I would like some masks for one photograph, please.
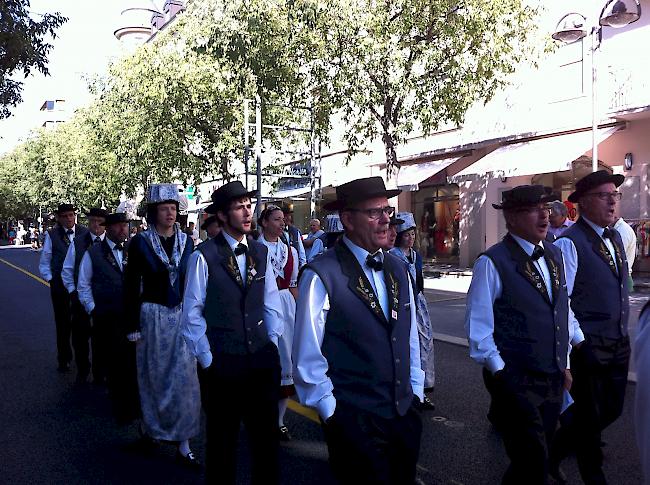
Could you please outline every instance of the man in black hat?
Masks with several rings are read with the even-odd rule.
[[[249,237],[252,219],[251,198],[256,192],[248,192],[238,180],[222,186],[212,194],[212,203],[205,211],[217,214],[222,227],[220,234],[200,245],[189,260],[183,306],[182,332],[189,348],[199,361],[203,405],[207,416],[206,482],[234,484],[236,480],[237,443],[242,420],[247,430],[251,455],[253,484],[273,484],[279,482],[278,448],[278,401],[280,390],[280,365],[277,344],[283,329],[282,310],[279,292],[266,246]]]
[[[218,219],[217,215],[212,215],[206,219],[201,226],[201,230],[207,231],[206,232],[209,240],[213,238],[221,231],[221,226]]]
[[[288,205],[282,205],[282,211],[284,215],[286,228],[285,229],[285,234],[290,245],[295,248],[298,253],[299,267],[303,267],[307,261],[306,254],[301,232],[293,223],[293,209]]]
[[[84,236],[88,231],[86,227],[76,224],[76,208],[71,204],[61,204],[55,212],[57,224],[46,233],[39,264],[39,271],[43,279],[49,282],[56,326],[58,371],[63,372],[69,371],[69,365],[72,359],[72,350],[70,342],[71,332],[70,296],[63,283],[61,275],[63,264],[69,247],[76,236]]]
[[[483,366],[484,381],[492,399],[491,413],[496,419],[511,463],[504,475],[502,484],[548,484],[549,447],[562,409],[563,389],[569,389],[568,351],[571,343],[578,344],[583,337],[569,307],[562,253],[545,239],[549,224],[548,198],[542,185],[525,185],[503,192],[503,203],[492,206],[503,212],[508,232],[504,239],[490,248],[478,258],[474,266],[471,285],[467,297],[465,325],[468,336],[471,358]]]
[[[129,341],[126,336],[128,331],[124,324],[126,320],[124,311],[123,298],[124,269],[127,263],[126,244],[129,231],[129,221],[125,213],[106,214],[101,226],[106,228],[105,237],[100,243],[92,244],[84,254],[80,264],[77,288],[79,299],[86,313],[92,317],[93,333],[93,366],[97,365],[104,374],[113,406],[114,415],[119,424],[126,424],[140,416],[140,405],[138,391],[136,367],[136,350],[135,343]]]
[[[389,222],[395,208],[388,206],[388,199],[399,194],[401,190],[387,190],[380,176],[351,181],[336,188],[337,200],[325,206],[325,210],[338,210],[345,234],[338,243],[307,266],[299,282],[294,339],[294,381],[301,403],[316,408],[321,418],[329,452],[329,461],[335,476],[341,483],[371,483],[414,484],[422,424],[414,403],[422,401],[424,374],[420,366],[419,345],[413,291],[405,266],[394,256],[381,250],[387,243]]]
[[[108,213],[105,209],[98,208],[91,208],[86,214],[88,221],[88,232],[82,237],[75,237],[73,244],[69,245],[63,265],[61,275],[63,283],[69,293],[71,302],[71,323],[72,344],[74,351],[77,368],[77,383],[86,383],[90,369],[89,348],[88,342],[91,337],[91,331],[90,320],[79,300],[76,287],[78,281],[79,269],[82,258],[87,249],[92,245],[101,243],[105,236],[105,230],[103,224]],[[93,382],[99,384],[105,383],[105,370],[96,364],[93,358]],[[95,353],[95,339],[93,335],[93,356]]]
[[[575,401],[573,419],[570,423],[563,423],[554,445],[552,466],[556,475],[560,475],[558,464],[571,450],[575,450],[582,478],[586,484],[605,484],[606,480],[602,468],[601,432],[621,415],[627,381],[630,347],[628,333],[629,302],[627,281],[628,265],[620,236],[617,231],[608,227],[616,221],[617,205],[622,195],[616,189],[624,182],[624,177],[601,170],[588,175],[577,182],[575,191],[567,199],[579,205],[580,216],[574,225],[567,229],[555,243],[562,251],[566,265],[567,287],[571,300],[571,307],[585,335],[585,344],[574,349],[571,355],[572,371],[574,379],[572,394]]]

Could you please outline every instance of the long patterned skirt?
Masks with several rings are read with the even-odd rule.
[[[427,302],[423,292],[420,292],[416,297],[416,310],[418,331],[419,335],[421,367],[425,374],[424,385],[425,389],[434,387],[435,381],[434,352],[434,345],[433,330],[429,314]]]
[[[148,435],[155,439],[171,441],[183,441],[199,434],[201,404],[195,357],[191,355],[181,334],[180,326],[182,310],[180,305],[174,308],[170,308],[157,304],[146,302],[142,304],[140,317],[142,338],[137,345],[137,365],[138,381],[144,427]]]
[[[278,346],[281,368],[281,386],[283,386],[283,393],[289,395],[293,395],[293,386],[292,349],[295,321],[296,302],[293,296],[287,288],[279,291],[282,305],[282,312],[284,327],[282,335],[279,339]]]

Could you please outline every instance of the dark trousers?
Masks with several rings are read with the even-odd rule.
[[[105,316],[97,318],[93,316],[93,322],[91,335],[92,355],[92,361],[93,381],[97,383],[106,382],[108,376],[109,368],[110,353],[112,334],[111,336],[112,328],[119,321],[113,321]]]
[[[70,363],[72,359],[71,334],[71,310],[70,297],[68,291],[64,286],[60,275],[53,277],[50,282],[50,288],[55,320],[56,330],[57,352],[57,358],[59,365],[66,365]]]
[[[89,346],[89,341],[91,333],[91,328],[90,319],[85,309],[79,300],[76,292],[70,295],[71,309],[71,328],[72,344],[74,351],[74,355],[78,373],[82,377],[86,377],[89,373],[90,369]]]
[[[544,485],[548,483],[549,461],[549,451],[557,425],[561,409],[564,377],[562,373],[546,374],[510,369],[507,366],[497,379],[484,369],[484,378],[492,398],[492,407],[498,419],[498,426],[501,432],[505,448],[511,462],[502,480],[503,485],[518,485],[522,484],[533,485]]]
[[[601,435],[603,430],[617,419],[622,413],[626,388],[630,351],[629,337],[615,340],[586,335],[586,339],[581,347],[571,352],[571,370],[573,377],[571,393],[575,401],[571,419],[563,423],[553,444],[553,462],[558,463],[572,451],[575,451],[582,479],[586,485],[607,484],[602,468],[603,458],[601,447]]]
[[[202,401],[207,418],[206,423],[207,438],[206,449],[206,483],[215,484],[236,484],[238,439],[242,421],[247,432],[251,456],[252,484],[279,484],[279,470],[278,401],[280,389],[280,367],[278,349],[273,343],[269,344],[256,353],[247,355],[229,355],[214,353],[212,365],[207,369],[198,371],[201,383]]]
[[[409,485],[415,483],[416,467],[419,454],[422,424],[420,414],[413,405],[405,415],[392,418],[384,418],[353,407],[338,400],[334,415],[323,424],[323,428],[329,452],[329,462],[335,477],[342,484],[391,485]]]

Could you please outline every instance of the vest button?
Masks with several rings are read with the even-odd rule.
[[[398,358],[396,358],[395,361],[396,364],[399,364],[400,363],[400,359]]]
[[[248,317],[248,313],[244,313],[244,317]]]
[[[402,382],[398,379],[395,384],[396,384],[396,387],[400,385],[401,383]]]
[[[396,407],[399,407],[399,400],[396,400],[395,403]]]
[[[560,328],[559,326],[558,326],[556,326],[556,330],[558,330],[559,332]]]
[[[253,342],[250,340],[248,341],[248,345],[252,345]]]
[[[397,340],[397,338],[393,336],[392,339],[393,342],[396,342]]]

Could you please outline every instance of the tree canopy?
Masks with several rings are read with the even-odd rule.
[[[21,102],[22,82],[15,79],[16,74],[22,73],[26,78],[34,68],[48,76],[47,57],[52,47],[45,39],[46,35],[56,38],[56,29],[62,25],[67,19],[57,13],[47,13],[40,16],[40,20],[34,20],[30,15],[29,8],[30,4],[29,0],[3,0],[0,4],[0,119],[8,117],[10,113],[10,108]]]

